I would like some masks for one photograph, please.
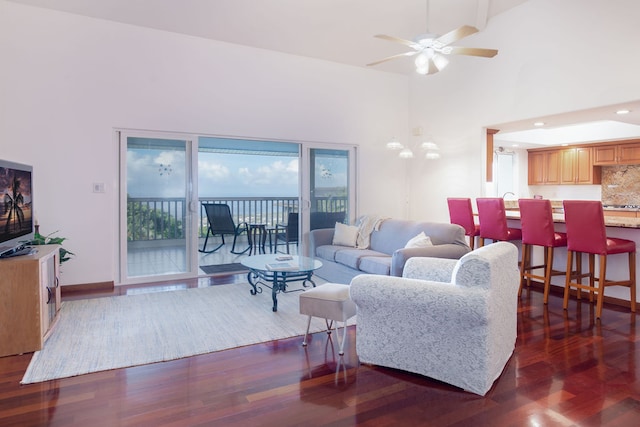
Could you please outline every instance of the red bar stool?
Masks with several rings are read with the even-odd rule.
[[[471,199],[469,198],[447,198],[450,220],[451,224],[456,224],[462,226],[465,230],[465,235],[470,237],[470,248],[474,250],[475,237],[480,235],[480,227],[475,224],[473,214]]]
[[[530,286],[531,279],[542,280],[544,284],[544,303],[547,305],[551,276],[565,275],[565,271],[553,270],[554,248],[567,246],[567,237],[565,233],[559,233],[554,230],[551,202],[545,199],[518,199],[521,219],[522,243],[521,282],[519,291],[520,295],[526,280],[526,286]],[[544,248],[544,260],[542,264],[536,265],[531,265],[531,254],[533,246],[540,246]],[[543,269],[545,275],[534,274],[534,270]]]
[[[478,214],[480,225],[480,231],[479,240],[480,246],[484,246],[484,239],[490,239],[494,241],[508,241],[521,240],[522,236],[521,229],[508,227],[506,216],[504,201],[502,198],[477,198],[476,201],[478,209]]]
[[[598,320],[601,316],[604,291],[607,286],[625,286],[630,288],[630,305],[632,313],[636,311],[636,245],[634,241],[624,239],[607,237],[601,201],[567,201],[563,202],[565,214],[568,253],[567,262],[567,268],[563,307],[566,311],[568,304],[568,300],[571,287],[576,287],[579,298],[581,290],[590,290],[590,301],[593,301],[593,294],[597,293],[596,316]],[[606,272],[608,255],[628,253],[629,273],[629,279],[617,281],[606,280]],[[570,271],[573,264],[573,256],[581,257],[583,253],[588,253],[589,269],[588,273],[571,276]],[[595,255],[599,255],[599,275],[595,276]],[[582,277],[589,277],[589,284],[582,284]],[[571,281],[575,277],[577,281]]]

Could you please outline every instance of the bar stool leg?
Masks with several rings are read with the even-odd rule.
[[[548,304],[548,299],[550,288],[550,283],[552,272],[554,251],[554,247],[545,247],[544,251],[545,253],[545,257],[546,263],[544,267],[545,274],[544,289],[544,295],[543,300],[544,304]]]
[[[567,254],[567,262],[566,273],[565,284],[563,304],[563,309],[566,310],[568,309],[568,305],[571,283],[571,272],[573,265],[573,258],[574,252],[568,249]],[[579,277],[575,280],[580,280]],[[576,263],[578,262],[576,259]]]
[[[529,245],[523,244],[522,247],[522,256],[523,262],[521,262],[520,267],[520,274],[521,278],[520,283],[518,294],[519,298],[521,296],[525,281],[528,283],[528,279],[525,278],[525,273],[526,275],[528,265],[523,261],[527,258],[527,254],[529,247]]]
[[[589,273],[590,271],[589,280],[589,284],[590,288],[589,293],[589,301],[593,303],[594,294],[594,290],[596,287],[596,281],[595,268],[595,254],[589,254]],[[604,278],[607,276],[602,275],[602,258],[605,257],[605,272],[606,270],[606,256],[600,255],[600,277]],[[604,282],[601,283],[603,284],[602,288],[604,291]]]
[[[578,252],[576,254],[576,275],[577,279],[581,284],[582,282],[582,253]],[[577,293],[577,298],[581,300],[581,290],[582,289],[578,288]]]
[[[607,255],[599,255],[600,261],[600,268],[598,282],[598,290],[596,310],[596,319],[600,319],[601,317],[605,285],[606,271]],[[590,265],[592,264],[590,261]]]
[[[636,311],[636,252],[629,252],[629,262],[630,284],[630,304],[631,310],[634,314]]]

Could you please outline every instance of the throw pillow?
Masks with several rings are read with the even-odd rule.
[[[355,247],[359,231],[359,227],[336,222],[332,244],[335,245],[351,247]]]
[[[424,232],[421,232],[421,233],[409,240],[405,246],[405,248],[421,248],[426,247],[433,246],[433,243],[431,241],[429,236],[426,236]]]

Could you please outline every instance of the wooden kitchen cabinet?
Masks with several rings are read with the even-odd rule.
[[[598,166],[609,165],[640,164],[640,141],[635,140],[634,142],[630,142],[604,145],[598,145],[594,146],[594,165]]]
[[[551,151],[530,152],[528,155],[528,181],[529,185],[551,184],[560,184],[560,150],[549,150]]]
[[[599,184],[601,180],[600,168],[594,168],[592,156],[592,148],[582,147],[576,148],[569,148],[560,150],[560,168],[561,172],[560,179],[560,184]]]
[[[4,356],[37,351],[41,349],[52,328],[61,304],[59,281],[59,246],[54,245],[37,246],[37,253],[0,260],[0,357]]]
[[[528,185],[557,184],[600,184],[601,180],[601,169],[593,166],[593,152],[591,147],[576,147],[572,148],[560,148],[545,150],[532,150],[528,152]]]

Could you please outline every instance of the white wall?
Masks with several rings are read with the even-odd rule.
[[[34,165],[35,212],[43,233],[58,231],[69,239],[64,245],[78,256],[63,266],[62,285],[117,280],[118,149],[114,141],[114,127],[275,139],[360,144],[359,211],[399,217],[406,214],[406,194],[398,184],[404,183],[405,171],[401,162],[390,162],[382,146],[388,136],[406,137],[408,118],[408,81],[407,77],[137,27],[0,1],[0,134],[3,140],[0,157]],[[94,181],[106,183],[105,194],[91,193]]]
[[[446,196],[478,197],[484,194],[482,185],[485,141],[483,127],[494,124],[636,100],[640,98],[640,82],[637,71],[640,67],[640,56],[635,54],[640,40],[640,2],[633,0],[530,0],[492,19],[484,31],[467,39],[464,45],[499,49],[498,55],[491,59],[453,56],[447,69],[432,76],[413,76],[411,80],[410,127],[423,126],[441,147],[442,160],[438,162],[414,162],[412,172],[413,180],[416,184],[412,189],[410,218],[448,221]],[[572,185],[570,190],[590,195],[595,194],[591,188],[578,189]],[[553,198],[567,197],[565,191],[555,190]]]
[[[361,148],[358,208],[360,212],[447,222],[446,196],[478,196],[483,195],[484,127],[493,124],[640,99],[638,43],[640,39],[640,2],[633,0],[531,0],[492,19],[482,32],[467,39],[463,45],[496,48],[501,52],[494,58],[453,57],[447,70],[432,76],[404,76],[270,52],[20,5],[0,0],[0,133],[3,139],[1,157],[35,166],[36,214],[43,232],[58,230],[69,239],[66,246],[78,254],[75,260],[64,265],[62,284],[77,284],[115,280],[117,239],[117,148],[113,138],[113,128],[129,128],[262,138],[359,144]],[[420,126],[441,146],[441,161],[401,161],[383,150],[385,140],[394,135],[405,141],[420,142],[408,130]],[[104,195],[91,193],[93,181],[107,183]]]

